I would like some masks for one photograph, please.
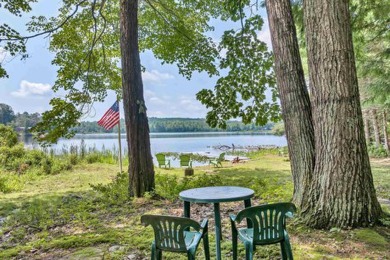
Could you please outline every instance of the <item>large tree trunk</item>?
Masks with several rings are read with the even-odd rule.
[[[378,121],[377,112],[375,108],[371,110],[371,117],[373,126],[375,141],[375,145],[378,149],[381,145],[380,134],[380,131]]]
[[[382,116],[383,122],[383,127],[384,143],[384,147],[386,151],[388,156],[390,156],[390,149],[388,137],[387,130],[387,114],[385,108],[383,111],[383,118]]]
[[[313,174],[310,194],[302,210],[302,214],[308,225],[317,228],[366,226],[377,221],[381,213],[381,209],[376,196],[365,140],[354,57],[351,29],[349,14],[348,1],[330,0],[304,0],[304,17],[309,67],[312,107],[315,139],[316,162]]]
[[[272,39],[273,50],[275,58],[275,71],[282,109],[282,113],[288,145],[294,186],[293,202],[300,207],[308,187],[310,186],[312,172],[314,168],[314,134],[309,96],[304,78],[304,74],[300,57],[296,31],[291,9],[290,0],[267,0],[266,5],[269,23]]]
[[[143,94],[143,86],[141,74],[141,68],[138,43],[138,20],[137,16],[138,10],[138,0],[121,0],[121,11],[120,15],[121,29],[121,53],[122,75],[123,98],[129,155],[129,166],[128,170],[129,174],[129,192],[131,196],[141,197],[147,191],[152,191],[154,188],[154,168],[151,154],[148,121]]]

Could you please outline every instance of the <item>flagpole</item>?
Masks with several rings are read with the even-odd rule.
[[[119,157],[120,169],[121,174],[123,170],[122,169],[122,155],[121,138],[121,132],[120,117],[119,115],[118,128],[118,136],[119,152]],[[118,101],[118,108],[119,106],[119,99]],[[121,109],[117,110],[120,111],[120,110]]]

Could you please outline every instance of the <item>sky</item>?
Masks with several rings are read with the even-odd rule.
[[[22,61],[18,57],[12,58],[0,48],[0,61],[8,72],[10,78],[0,79],[0,102],[10,105],[16,114],[25,112],[32,113],[42,113],[50,108],[49,100],[54,97],[61,97],[61,93],[54,93],[51,88],[55,81],[57,68],[50,63],[55,54],[48,51],[49,39],[41,37],[29,40],[27,47],[29,59]],[[207,110],[195,97],[196,93],[204,88],[213,88],[217,78],[211,78],[205,73],[194,73],[190,81],[179,75],[176,65],[161,64],[161,60],[156,59],[150,51],[141,53],[141,63],[147,70],[143,73],[144,95],[148,117],[179,117],[202,118],[206,116]],[[104,103],[95,103],[89,115],[84,116],[83,120],[96,122],[115,101],[115,92],[110,92]],[[40,0],[39,3],[33,5],[33,11],[23,17],[51,14],[55,15],[59,1],[47,0]],[[25,20],[12,16],[0,9],[0,23],[7,23],[21,32],[24,28]],[[263,30],[257,36],[271,48],[271,42],[267,18],[264,8],[258,11],[264,20]],[[224,30],[231,29],[232,24],[214,20],[215,31],[208,34],[216,41],[219,41]]]

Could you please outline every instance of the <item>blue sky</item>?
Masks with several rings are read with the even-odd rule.
[[[49,102],[51,98],[61,96],[61,94],[52,92],[51,87],[55,81],[57,68],[51,65],[51,61],[55,54],[48,52],[49,39],[42,37],[29,40],[27,47],[30,58],[22,62],[18,57],[12,58],[0,48],[0,61],[6,69],[9,75],[9,79],[0,79],[0,103],[5,103],[11,106],[15,112],[41,113],[51,108]],[[203,88],[213,88],[217,78],[209,78],[206,73],[194,73],[192,79],[189,81],[178,74],[178,68],[174,65],[161,65],[161,61],[154,58],[151,52],[141,53],[141,62],[146,68],[143,78],[145,100],[149,117],[183,117],[204,118],[208,110],[195,98],[196,93]],[[99,119],[115,100],[115,93],[110,93],[104,103],[95,103],[90,114],[84,117],[84,120],[93,121]],[[39,3],[33,5],[33,11],[25,16],[55,14],[58,1],[46,0],[40,0]],[[5,22],[22,31],[26,20],[14,17],[0,10],[1,23]],[[215,41],[219,41],[224,30],[231,29],[231,24],[214,21],[215,31],[209,34]],[[268,24],[264,8],[260,12],[265,22],[264,26],[258,37],[271,46]]]

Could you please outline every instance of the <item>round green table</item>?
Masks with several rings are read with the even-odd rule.
[[[220,202],[230,202],[243,200],[245,207],[251,207],[251,199],[254,195],[254,191],[248,188],[233,186],[217,186],[213,187],[206,187],[191,189],[183,191],[179,194],[180,199],[184,201],[184,216],[190,218],[190,203],[213,203],[214,205],[215,226],[216,240],[216,254],[217,260],[221,260],[221,253],[220,242],[222,237],[221,232]]]

